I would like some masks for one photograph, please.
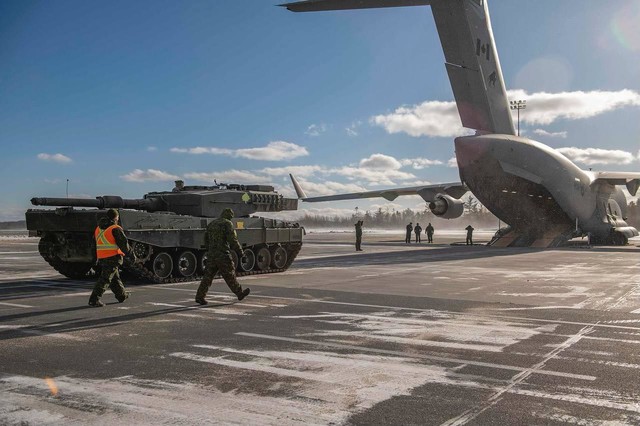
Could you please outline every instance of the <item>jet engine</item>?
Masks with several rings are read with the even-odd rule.
[[[463,214],[464,206],[462,201],[445,194],[437,194],[434,198],[434,200],[429,203],[429,208],[434,215],[448,219],[458,218]]]

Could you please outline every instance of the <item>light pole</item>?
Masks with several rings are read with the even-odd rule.
[[[520,136],[520,110],[522,109],[526,109],[526,100],[518,100],[516,101],[510,101],[510,109],[513,110],[517,110],[517,120],[518,132],[518,136]]]

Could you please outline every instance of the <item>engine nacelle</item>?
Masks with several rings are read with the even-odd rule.
[[[464,203],[460,200],[445,194],[437,194],[434,198],[434,200],[429,203],[429,208],[434,215],[448,219],[458,218],[463,214],[464,208]]]

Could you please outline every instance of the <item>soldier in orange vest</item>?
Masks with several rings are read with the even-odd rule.
[[[110,208],[107,212],[107,216],[100,219],[94,233],[98,263],[100,267],[100,275],[89,299],[89,305],[95,307],[101,307],[105,304],[100,299],[108,286],[112,291],[120,304],[129,297],[130,293],[125,288],[119,274],[119,268],[123,263],[123,256],[128,255],[134,256],[129,245],[126,237],[122,228],[117,224],[119,216],[118,210]]]

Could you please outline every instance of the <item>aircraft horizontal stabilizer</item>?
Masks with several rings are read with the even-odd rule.
[[[430,5],[431,1],[427,0],[309,0],[283,4],[278,6],[286,7],[289,11],[298,12],[328,11],[333,10],[364,9],[371,8],[401,7],[410,6]]]
[[[299,199],[306,202],[320,202],[359,199],[382,197],[388,201],[394,201],[398,196],[409,195],[420,195],[427,203],[436,200],[437,196],[443,194],[458,199],[468,191],[468,187],[458,182],[432,185],[427,185],[410,187],[385,189],[381,190],[342,194],[313,197],[307,197],[297,181],[291,174],[290,176]]]
[[[635,196],[640,186],[640,172],[595,172],[593,184],[604,182],[614,185],[625,185],[632,196]]]

